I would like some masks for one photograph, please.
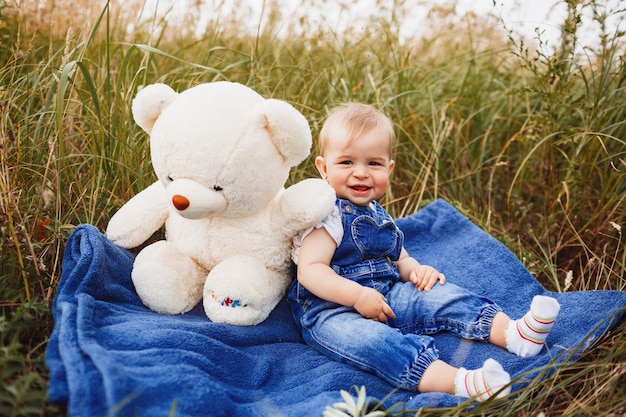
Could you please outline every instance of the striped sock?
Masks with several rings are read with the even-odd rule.
[[[485,361],[482,368],[469,371],[464,368],[460,368],[456,375],[454,383],[455,387],[455,395],[468,398],[472,397],[479,401],[484,401],[510,383],[510,376],[502,367],[498,362],[490,358]],[[507,396],[510,392],[510,386],[498,393],[497,398],[501,398]]]
[[[559,303],[553,298],[545,296],[535,296],[532,301],[530,309],[525,316],[517,320],[511,320],[505,332],[506,342],[508,351],[524,358],[537,355],[542,349],[545,341],[554,323],[560,309]]]

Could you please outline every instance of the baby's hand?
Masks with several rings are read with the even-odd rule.
[[[395,314],[386,302],[387,301],[385,297],[377,291],[372,288],[366,287],[361,287],[361,293],[353,307],[364,317],[384,323],[386,323],[389,318],[395,318]]]
[[[416,288],[420,291],[429,291],[435,284],[439,280],[441,285],[445,284],[446,279],[444,274],[441,273],[434,268],[430,266],[426,265],[420,265],[411,272],[409,278],[411,282],[415,284]]]

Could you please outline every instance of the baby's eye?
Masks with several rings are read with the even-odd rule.
[[[348,160],[344,160],[339,163],[343,165],[348,165],[352,164],[352,161]]]
[[[378,162],[374,161],[369,162],[369,165],[374,166],[381,166],[382,164]]]

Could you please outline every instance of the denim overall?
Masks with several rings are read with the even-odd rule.
[[[333,359],[377,375],[397,387],[415,391],[424,371],[439,356],[433,338],[427,335],[446,330],[468,339],[487,340],[493,316],[502,309],[492,302],[453,284],[435,285],[429,292],[417,290],[414,284],[401,282],[399,272],[395,262],[399,257],[403,244],[404,234],[397,228],[389,215],[378,203],[374,202],[374,209],[353,204],[347,200],[337,199],[336,203],[341,214],[344,236],[331,261],[331,266],[335,272],[346,278],[375,289],[384,295],[396,318],[383,323],[364,318],[352,307],[344,306],[318,298],[294,280],[289,291],[289,301],[294,317],[306,343]]]

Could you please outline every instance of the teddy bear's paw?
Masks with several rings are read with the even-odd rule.
[[[207,315],[213,322],[223,322],[236,325],[255,325],[265,320],[281,298],[288,283],[288,279],[266,269],[260,261],[250,256],[235,256],[225,260],[212,269],[204,286],[204,308]]]
[[[326,182],[320,179],[307,179],[297,183],[286,189],[281,198],[281,213],[285,218],[283,222],[288,225],[292,226],[295,230],[301,230],[319,223],[331,213],[334,207],[335,201],[335,193],[331,186]]]
[[[275,303],[264,305],[259,305],[259,300],[255,300],[257,305],[248,304],[243,298],[235,298],[235,296],[221,295],[217,290],[205,290],[205,295],[203,303],[205,312],[210,321],[242,326],[247,326],[259,324],[267,318],[275,305]],[[252,297],[246,297],[250,300]]]
[[[118,210],[110,220],[107,226],[106,234],[107,238],[117,245],[126,248],[136,248],[147,240],[164,224],[168,211],[168,203],[166,194],[162,184],[157,181],[134,197]]]
[[[206,288],[204,294],[204,298],[203,303],[205,312],[210,319],[215,322],[221,322],[236,325],[254,325],[259,323],[267,317],[268,312],[261,311],[253,306],[248,304],[241,298],[237,298],[231,295],[225,295],[219,291]]]
[[[263,321],[267,318],[273,307],[258,305],[260,300],[255,300],[256,306],[245,301],[246,298],[235,296],[230,293],[225,294],[215,289],[209,289],[205,287],[203,303],[206,315],[211,321],[243,326],[251,325],[255,325]],[[250,295],[246,299],[251,300]]]
[[[145,306],[158,313],[173,315],[182,314],[192,309],[201,300],[204,280],[207,275],[198,265],[189,258],[179,253],[175,246],[165,241],[160,241],[143,249],[136,257],[131,275],[136,291]]]

